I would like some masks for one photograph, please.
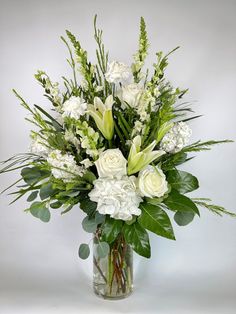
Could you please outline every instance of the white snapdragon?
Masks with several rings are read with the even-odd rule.
[[[94,181],[94,188],[89,194],[89,196],[92,201],[97,202],[97,209],[99,213],[104,215],[108,214],[115,219],[119,219],[127,221],[132,219],[132,215],[140,216],[141,211],[138,207],[142,199],[136,192],[136,187],[135,182],[136,178],[134,176],[128,177],[126,176],[119,180],[118,179],[100,178]]]
[[[29,151],[34,154],[38,155],[45,158],[47,157],[51,150],[47,141],[43,138],[38,135],[33,134],[32,137],[32,141],[30,145]]]
[[[121,151],[117,148],[118,149],[108,149],[101,153],[99,157],[95,162],[99,177],[102,178],[106,177],[115,178],[113,177],[120,178],[128,173],[126,168],[127,162],[127,161],[124,157]]]
[[[57,179],[61,179],[65,182],[69,182],[75,178],[77,176],[82,176],[84,173],[84,167],[80,166],[78,166],[73,156],[69,153],[63,154],[58,150],[53,150],[49,155],[47,159],[48,164],[51,166],[52,175]]]
[[[130,79],[132,74],[131,72],[131,68],[123,63],[121,62],[116,61],[112,61],[108,66],[108,70],[105,74],[105,77],[108,82],[113,83],[119,83],[123,84],[127,83],[129,79]]]
[[[62,108],[63,113],[62,114],[63,117],[68,117],[76,119],[78,119],[85,114],[85,113],[87,109],[87,104],[83,98],[82,97],[78,97],[72,96],[70,98],[63,103]]]
[[[93,164],[93,162],[92,162],[87,158],[83,160],[79,163],[83,165],[84,165],[84,166],[86,169],[92,166]]]
[[[52,81],[48,78],[50,77],[45,77],[45,89],[49,91],[51,96],[52,96],[54,103],[56,103],[60,108],[61,103],[61,99],[59,87],[59,83],[57,82],[50,82]]]
[[[171,153],[176,153],[183,149],[183,148],[189,141],[189,139],[192,133],[192,131],[189,127],[185,122],[177,122],[179,123],[175,123],[168,133],[166,133],[161,142],[160,147],[165,151]]]
[[[149,165],[139,173],[138,182],[138,186],[140,193],[141,196],[150,197],[150,198],[155,197],[160,197],[164,195],[168,190],[168,187],[165,175],[162,170],[158,167],[151,166]]]

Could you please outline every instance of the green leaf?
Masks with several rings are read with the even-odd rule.
[[[93,233],[96,232],[97,226],[97,224],[94,218],[90,219],[89,218],[88,216],[84,218],[82,222],[82,226],[85,231],[89,233]]]
[[[174,216],[174,219],[176,223],[180,226],[185,226],[192,222],[194,218],[195,214],[193,212],[189,212],[177,211]]]
[[[47,199],[49,197],[55,194],[56,191],[53,189],[52,184],[53,183],[48,182],[50,183],[46,183],[41,186],[39,195],[40,195],[41,200]]]
[[[92,184],[94,181],[95,180],[97,179],[93,172],[89,171],[87,171],[83,176],[82,178],[84,178],[82,179]]]
[[[25,167],[27,168],[23,168],[21,172],[21,175],[26,183],[30,185],[32,185],[49,176],[50,174],[50,172],[45,170],[42,170],[36,167]]]
[[[147,258],[150,258],[151,254],[150,244],[149,241],[149,237],[147,231],[137,222],[131,225],[125,224],[124,223],[123,230],[124,236],[127,243],[129,243],[136,253]]]
[[[175,170],[171,170],[166,173],[168,183],[170,184],[172,188],[176,190],[180,193],[184,194],[188,192],[194,191],[194,190],[198,189],[199,185],[197,178],[188,172]]]
[[[122,230],[123,222],[122,220],[116,220],[107,216],[104,224],[102,230],[102,239],[107,242],[110,243],[112,243],[116,239],[118,235],[121,231]]]
[[[192,200],[185,196],[177,192],[176,190],[172,189],[171,193],[168,196],[163,202],[168,208],[174,211],[182,211],[193,212],[200,216],[199,210]]]
[[[38,218],[42,221],[44,222],[48,222],[50,219],[50,212],[46,206],[44,202],[43,203],[39,202],[35,202],[31,204],[30,209],[29,209],[31,213],[34,217]]]
[[[169,154],[163,155],[162,160],[163,160],[162,167],[163,170],[169,170],[187,161],[187,154],[182,152],[179,152],[175,154]]]
[[[87,259],[89,257],[90,253],[90,249],[88,244],[83,243],[83,244],[80,245],[78,255],[79,253],[79,257],[82,259]]]
[[[61,202],[57,201],[50,204],[50,206],[51,208],[56,209],[60,208],[63,204]]]
[[[38,191],[34,191],[28,196],[27,201],[30,202],[34,201],[37,197],[38,193]]]
[[[99,242],[97,246],[97,253],[100,258],[102,258],[106,257],[109,253],[110,248],[108,243],[106,242]]]
[[[138,221],[142,227],[151,231],[160,236],[170,239],[175,240],[175,238],[172,226],[169,218],[167,214],[160,206],[154,205],[147,203],[142,203],[141,202],[140,207],[142,210],[142,214],[139,216]]]
[[[95,216],[95,220],[97,224],[97,225],[101,224],[105,221],[106,217],[106,216],[101,214],[98,212],[96,212]]]
[[[97,203],[90,200],[88,196],[86,194],[82,194],[84,195],[81,195],[80,206],[81,210],[83,210],[89,217],[93,217],[95,215],[97,207]]]

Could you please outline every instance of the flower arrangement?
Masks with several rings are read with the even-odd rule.
[[[230,140],[189,142],[192,132],[188,124],[191,120],[200,117],[191,115],[192,111],[190,104],[181,100],[188,90],[173,87],[165,76],[165,70],[168,64],[168,58],[178,47],[166,55],[157,51],[152,73],[143,69],[149,46],[145,22],[141,17],[138,51],[134,55],[132,66],[116,61],[110,62],[102,40],[102,31],[98,29],[95,15],[94,26],[95,33],[97,64],[89,62],[87,53],[72,33],[66,30],[69,42],[61,36],[69,51],[68,62],[72,70],[72,79],[63,77],[63,90],[43,71],[38,71],[35,76],[52,106],[52,112],[45,111],[40,105],[29,106],[25,100],[14,90],[23,107],[31,114],[25,119],[37,127],[31,133],[30,152],[16,155],[5,161],[0,173],[21,169],[20,178],[4,191],[16,185],[18,189],[13,192],[16,196],[13,202],[23,196],[28,195],[29,207],[24,211],[45,222],[49,222],[52,210],[61,209],[64,215],[74,207],[83,211],[86,215],[82,223],[83,229],[93,234],[96,250],[94,257],[94,264],[96,269],[95,280],[103,281],[103,291],[97,294],[120,296],[132,290],[132,266],[130,260],[131,248],[140,255],[150,259],[151,253],[148,231],[169,239],[176,240],[168,212],[174,212],[174,221],[181,226],[189,224],[196,216],[200,216],[199,207],[204,207],[219,215],[225,214],[236,216],[222,207],[212,204],[210,199],[185,196],[199,187],[198,179],[190,173],[178,169],[178,166],[193,158],[188,154],[210,149],[213,145],[231,142]],[[82,243],[79,249],[79,255],[83,260],[89,256],[90,249],[88,244]],[[102,269],[101,260],[107,258],[108,271]],[[78,71],[80,75],[80,83],[78,79]],[[24,185],[18,185],[22,180]],[[106,291],[104,285],[109,286]],[[115,292],[113,286],[116,282]]]

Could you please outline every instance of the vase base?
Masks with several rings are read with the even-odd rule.
[[[114,295],[104,294],[100,292],[96,289],[94,288],[93,290],[96,296],[97,296],[102,299],[107,300],[112,300],[110,301],[115,300],[113,301],[117,300],[121,300],[126,298],[130,296],[133,292],[133,290],[130,291],[126,294]]]

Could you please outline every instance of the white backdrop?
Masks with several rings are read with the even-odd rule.
[[[104,41],[110,52],[110,58],[130,63],[132,54],[136,51],[140,15],[146,18],[151,46],[148,64],[154,63],[155,51],[162,49],[166,52],[178,45],[182,48],[171,57],[168,75],[172,82],[190,90],[187,99],[195,103],[196,112],[205,116],[192,123],[193,140],[235,138],[236,40],[235,1],[184,0],[154,1],[116,1],[112,0],[92,1],[52,1],[0,0],[0,78],[0,159],[5,159],[13,153],[26,151],[29,144],[28,132],[31,126],[24,121],[25,112],[11,92],[11,88],[15,88],[32,104],[48,105],[42,96],[42,90],[32,78],[37,69],[45,69],[54,81],[69,71],[65,60],[66,50],[59,38],[66,28],[80,36],[81,43],[89,52],[90,59],[94,61],[93,16],[97,12],[99,25],[104,29]],[[0,196],[0,314],[91,313],[151,313],[170,314],[201,313],[228,314],[235,313],[236,299],[236,220],[225,217],[221,219],[204,210],[201,211],[201,219],[197,219],[189,226],[182,228],[175,226],[177,241],[173,242],[151,235],[152,259],[148,261],[135,255],[135,291],[132,297],[118,302],[103,301],[94,296],[91,287],[91,260],[85,261],[77,259],[77,250],[80,242],[89,240],[89,236],[81,230],[82,213],[76,208],[62,218],[56,209],[49,224],[44,224],[22,211],[27,207],[25,199],[9,207],[10,197]],[[236,173],[235,156],[235,143],[215,148],[210,152],[202,153],[183,168],[199,176],[201,187],[194,195],[212,198],[229,209],[235,210],[235,177]],[[7,186],[16,178],[15,174],[0,177],[0,188]]]

